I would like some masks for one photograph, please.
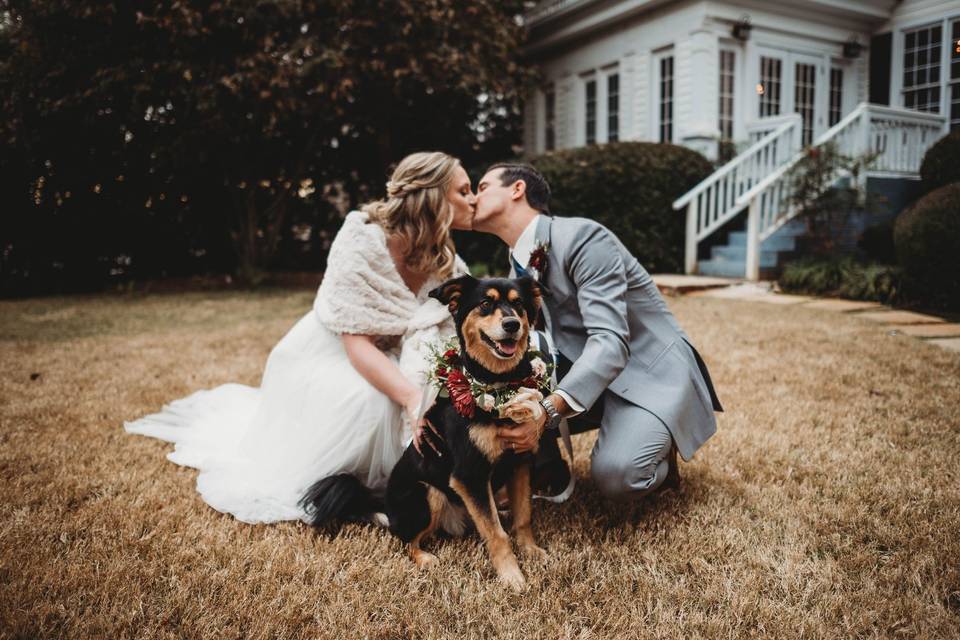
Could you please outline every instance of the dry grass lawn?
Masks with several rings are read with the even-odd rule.
[[[682,464],[683,488],[627,505],[603,503],[588,479],[588,453],[595,434],[577,436],[579,488],[570,503],[534,506],[535,527],[550,556],[543,564],[524,564],[531,587],[521,596],[499,587],[476,537],[432,544],[443,565],[418,573],[386,531],[353,525],[331,540],[298,523],[247,526],[206,506],[194,491],[195,472],[166,462],[167,443],[125,434],[121,422],[155,411],[166,401],[228,381],[257,384],[268,350],[311,304],[312,291],[275,291],[254,293],[197,293],[143,297],[82,297],[0,302],[0,460],[3,486],[0,520],[0,637],[470,638],[755,637],[873,637],[958,638],[960,629],[960,357],[864,320],[827,311],[694,297],[669,301],[708,361],[726,409],[717,434],[691,463]]]

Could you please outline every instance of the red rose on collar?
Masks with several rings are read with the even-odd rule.
[[[446,386],[451,400],[457,412],[461,415],[468,418],[473,418],[475,414],[476,404],[475,400],[471,392],[469,382],[462,372],[456,369],[451,369],[448,373],[446,382]]]

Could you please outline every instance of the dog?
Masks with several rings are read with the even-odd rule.
[[[473,402],[461,394],[451,393],[449,397],[440,396],[425,416],[436,432],[424,428],[424,442],[418,452],[411,442],[390,474],[383,503],[352,475],[341,474],[324,478],[308,488],[301,501],[314,527],[323,527],[334,521],[370,521],[384,525],[384,516],[391,532],[406,544],[411,559],[420,567],[435,563],[437,558],[420,547],[439,527],[456,536],[465,533],[467,515],[483,540],[498,578],[512,588],[520,590],[526,583],[508,537],[500,522],[493,492],[506,485],[512,516],[512,529],[520,548],[526,556],[541,557],[547,554],[536,544],[531,524],[531,471],[534,452],[517,453],[503,449],[497,437],[497,427],[516,424],[496,409],[486,410],[475,404],[472,413],[461,402]],[[456,357],[463,371],[480,384],[513,387],[532,378],[535,369],[528,355],[530,335],[540,310],[541,294],[537,281],[528,277],[514,279],[462,277],[449,280],[428,294],[447,306],[455,321],[459,353]],[[528,404],[532,394],[525,392]]]

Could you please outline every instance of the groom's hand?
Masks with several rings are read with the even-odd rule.
[[[502,427],[498,429],[497,434],[499,440],[504,449],[521,453],[533,450],[537,445],[547,418],[546,413],[541,411],[537,417],[527,422],[519,424],[514,427]]]

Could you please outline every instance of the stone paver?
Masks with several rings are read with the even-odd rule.
[[[960,338],[942,338],[938,339],[932,339],[925,341],[929,344],[933,344],[944,349],[960,353]]]
[[[939,323],[945,323],[944,319],[933,316],[907,311],[878,311],[876,312],[865,312],[857,314],[860,317],[868,319],[873,321],[891,324],[905,325]]]
[[[934,323],[932,324],[904,325],[895,327],[898,331],[911,336],[923,338],[951,338],[955,337],[960,338],[960,324],[952,323]]]
[[[811,308],[829,310],[840,312],[854,312],[870,310],[879,310],[885,308],[881,304],[874,302],[859,301],[840,299],[819,299],[809,303],[804,306]]]
[[[736,285],[697,292],[694,295],[732,299],[754,300],[759,297],[765,297],[771,295],[771,284],[763,282],[746,282]]]
[[[735,279],[678,274],[654,274],[652,278],[662,293],[669,295],[681,295],[694,292],[729,287],[743,281],[739,279]]]
[[[773,304],[784,305],[798,304],[808,302],[815,299],[809,296],[804,296],[788,294],[772,294],[770,295],[756,298],[756,301]]]

